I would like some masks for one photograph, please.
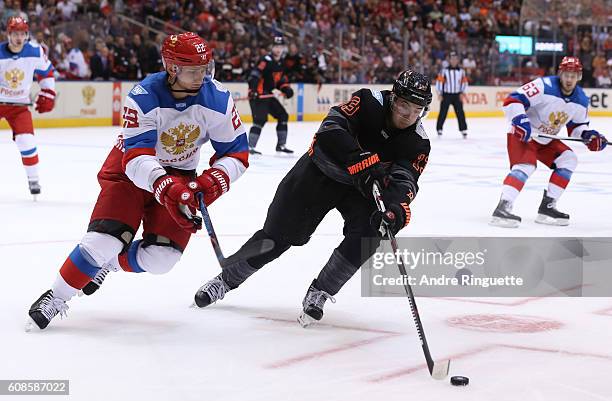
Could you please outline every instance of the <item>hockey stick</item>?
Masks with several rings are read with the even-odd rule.
[[[565,141],[573,141],[584,142],[581,138],[569,137],[562,137],[554,135],[542,134],[538,134],[537,138],[554,139]]]
[[[18,103],[4,102],[0,102],[0,105],[5,106],[33,106],[33,103]]]
[[[544,134],[538,134],[538,138],[555,139],[565,141],[573,141],[585,143],[583,139],[582,138],[570,137],[560,137],[552,135]],[[606,139],[606,144],[610,144],[609,143]]]
[[[196,196],[205,226],[212,245],[213,249],[221,267],[223,268],[240,260],[242,260],[265,253],[273,249],[275,245],[273,240],[267,239],[254,242],[246,247],[243,246],[240,251],[228,258],[225,258],[221,249],[208,211],[203,199],[203,194],[199,191]]]
[[[418,334],[430,374],[434,379],[441,380],[447,376],[449,371],[450,360],[434,362],[429,349],[424,330],[417,307],[415,298],[411,286],[406,282],[404,282],[404,288],[407,295],[411,310]],[[375,181],[373,185],[373,194],[378,210],[384,213],[386,210],[381,194],[379,184]],[[385,231],[387,236],[391,243],[394,254],[398,255],[398,245],[395,237],[389,227],[385,224]],[[407,272],[402,260],[398,258],[397,263],[400,273],[407,278]]]
[[[277,95],[273,93],[269,94],[267,94],[261,95],[256,98],[252,99],[247,96],[245,97],[239,97],[234,99],[235,103],[237,101],[254,100],[261,99],[274,98],[283,97],[283,95]]]

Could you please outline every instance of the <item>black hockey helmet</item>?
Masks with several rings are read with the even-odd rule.
[[[432,100],[431,84],[430,79],[426,76],[410,69],[407,69],[400,74],[394,83],[392,91],[394,95],[407,101],[423,107],[427,109]]]
[[[282,46],[286,45],[284,38],[285,37],[279,36],[274,36],[273,41],[273,45],[278,45]]]

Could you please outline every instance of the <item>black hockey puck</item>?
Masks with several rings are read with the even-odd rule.
[[[469,378],[464,376],[452,376],[450,380],[451,384],[455,386],[467,386],[469,383]]]

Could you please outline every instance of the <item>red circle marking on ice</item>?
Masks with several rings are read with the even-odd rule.
[[[446,322],[450,326],[468,330],[505,333],[532,333],[559,329],[564,325],[560,322],[545,318],[533,316],[517,315],[476,314],[478,315],[467,315],[448,318]]]

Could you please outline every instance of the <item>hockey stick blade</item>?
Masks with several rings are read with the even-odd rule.
[[[448,376],[450,365],[450,360],[446,360],[442,361],[434,362],[432,368],[430,369],[430,373],[433,378],[437,380],[443,380]]]

